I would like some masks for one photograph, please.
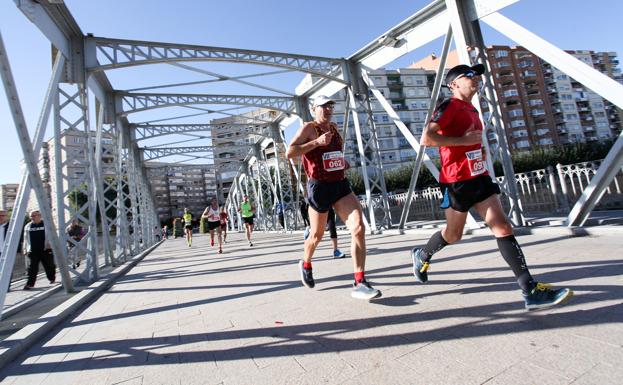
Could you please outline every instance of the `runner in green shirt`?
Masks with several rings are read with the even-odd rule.
[[[193,227],[192,222],[192,215],[187,208],[184,208],[184,211],[183,218],[185,230],[187,242],[189,247],[193,246],[192,245],[192,231]]]
[[[247,195],[243,195],[243,201],[238,210],[241,214],[245,226],[246,236],[250,247],[254,245],[251,240],[251,236],[253,231],[254,225],[254,215],[255,209],[248,199]]]

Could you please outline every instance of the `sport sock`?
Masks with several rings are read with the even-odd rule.
[[[496,239],[499,249],[503,257],[513,272],[522,291],[525,295],[532,290],[536,284],[528,269],[523,252],[521,249],[513,234],[505,237],[497,238]]]
[[[432,235],[427,244],[424,246],[423,251],[425,255],[424,262],[428,262],[432,257],[432,255],[439,251],[449,244],[443,237],[441,230]]]
[[[362,271],[360,272],[354,272],[354,275],[355,283],[358,284],[364,280],[364,272]]]

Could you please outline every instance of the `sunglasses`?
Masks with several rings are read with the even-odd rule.
[[[335,104],[329,103],[319,106],[324,109],[334,110],[335,106],[333,105]]]
[[[456,77],[454,80],[457,80],[463,77],[465,77],[470,78],[470,79],[480,75],[476,74],[474,71],[470,71]]]

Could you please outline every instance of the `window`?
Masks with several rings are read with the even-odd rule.
[[[422,79],[416,79],[416,85],[422,86],[425,85],[425,81]]]
[[[504,91],[503,96],[504,94],[504,97],[518,96],[518,91],[515,89],[511,89]]]
[[[533,66],[533,62],[530,60],[521,60],[518,65],[520,68],[524,68],[531,67]]]
[[[568,120],[578,120],[578,115],[576,114],[565,114],[565,119]]]
[[[508,57],[508,51],[504,50],[499,50],[495,51],[495,58]]]
[[[539,139],[538,143],[541,145],[549,145],[553,144],[553,142],[551,138],[541,138],[543,139]]]
[[[525,148],[530,147],[530,144],[528,140],[521,140],[523,141],[519,141],[514,144],[515,148]]]
[[[543,101],[540,99],[533,99],[529,101],[529,105],[532,106],[543,105]]]
[[[556,76],[556,80],[568,80],[568,76],[564,74],[561,74]]]
[[[514,110],[508,111],[508,115],[510,118],[523,116],[523,110],[519,109]]]
[[[511,127],[513,128],[520,127],[524,127],[526,125],[524,120],[515,120],[511,121]]]
[[[497,63],[494,65],[498,68],[502,68],[511,66],[510,65],[510,63],[506,61],[501,61]]]
[[[548,135],[547,134],[549,133],[549,129],[538,129],[536,132],[538,136]]]
[[[528,135],[528,134],[527,130],[516,130],[512,132],[512,136],[516,138],[519,137],[527,137]]]
[[[563,103],[562,106],[564,111],[574,111],[576,107],[575,104],[569,103]]]

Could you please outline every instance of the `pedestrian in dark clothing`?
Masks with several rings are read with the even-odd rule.
[[[54,263],[52,250],[47,235],[48,231],[43,222],[39,211],[35,210],[30,213],[31,221],[24,228],[24,244],[23,249],[27,256],[29,261],[28,272],[28,278],[23,290],[30,290],[34,287],[37,277],[40,261],[44,268],[47,277],[51,284],[55,282],[55,273],[56,267]]]
[[[306,198],[303,198],[300,202],[299,207],[300,205],[300,210],[304,225],[308,228],[310,224],[308,212],[308,204]]]

